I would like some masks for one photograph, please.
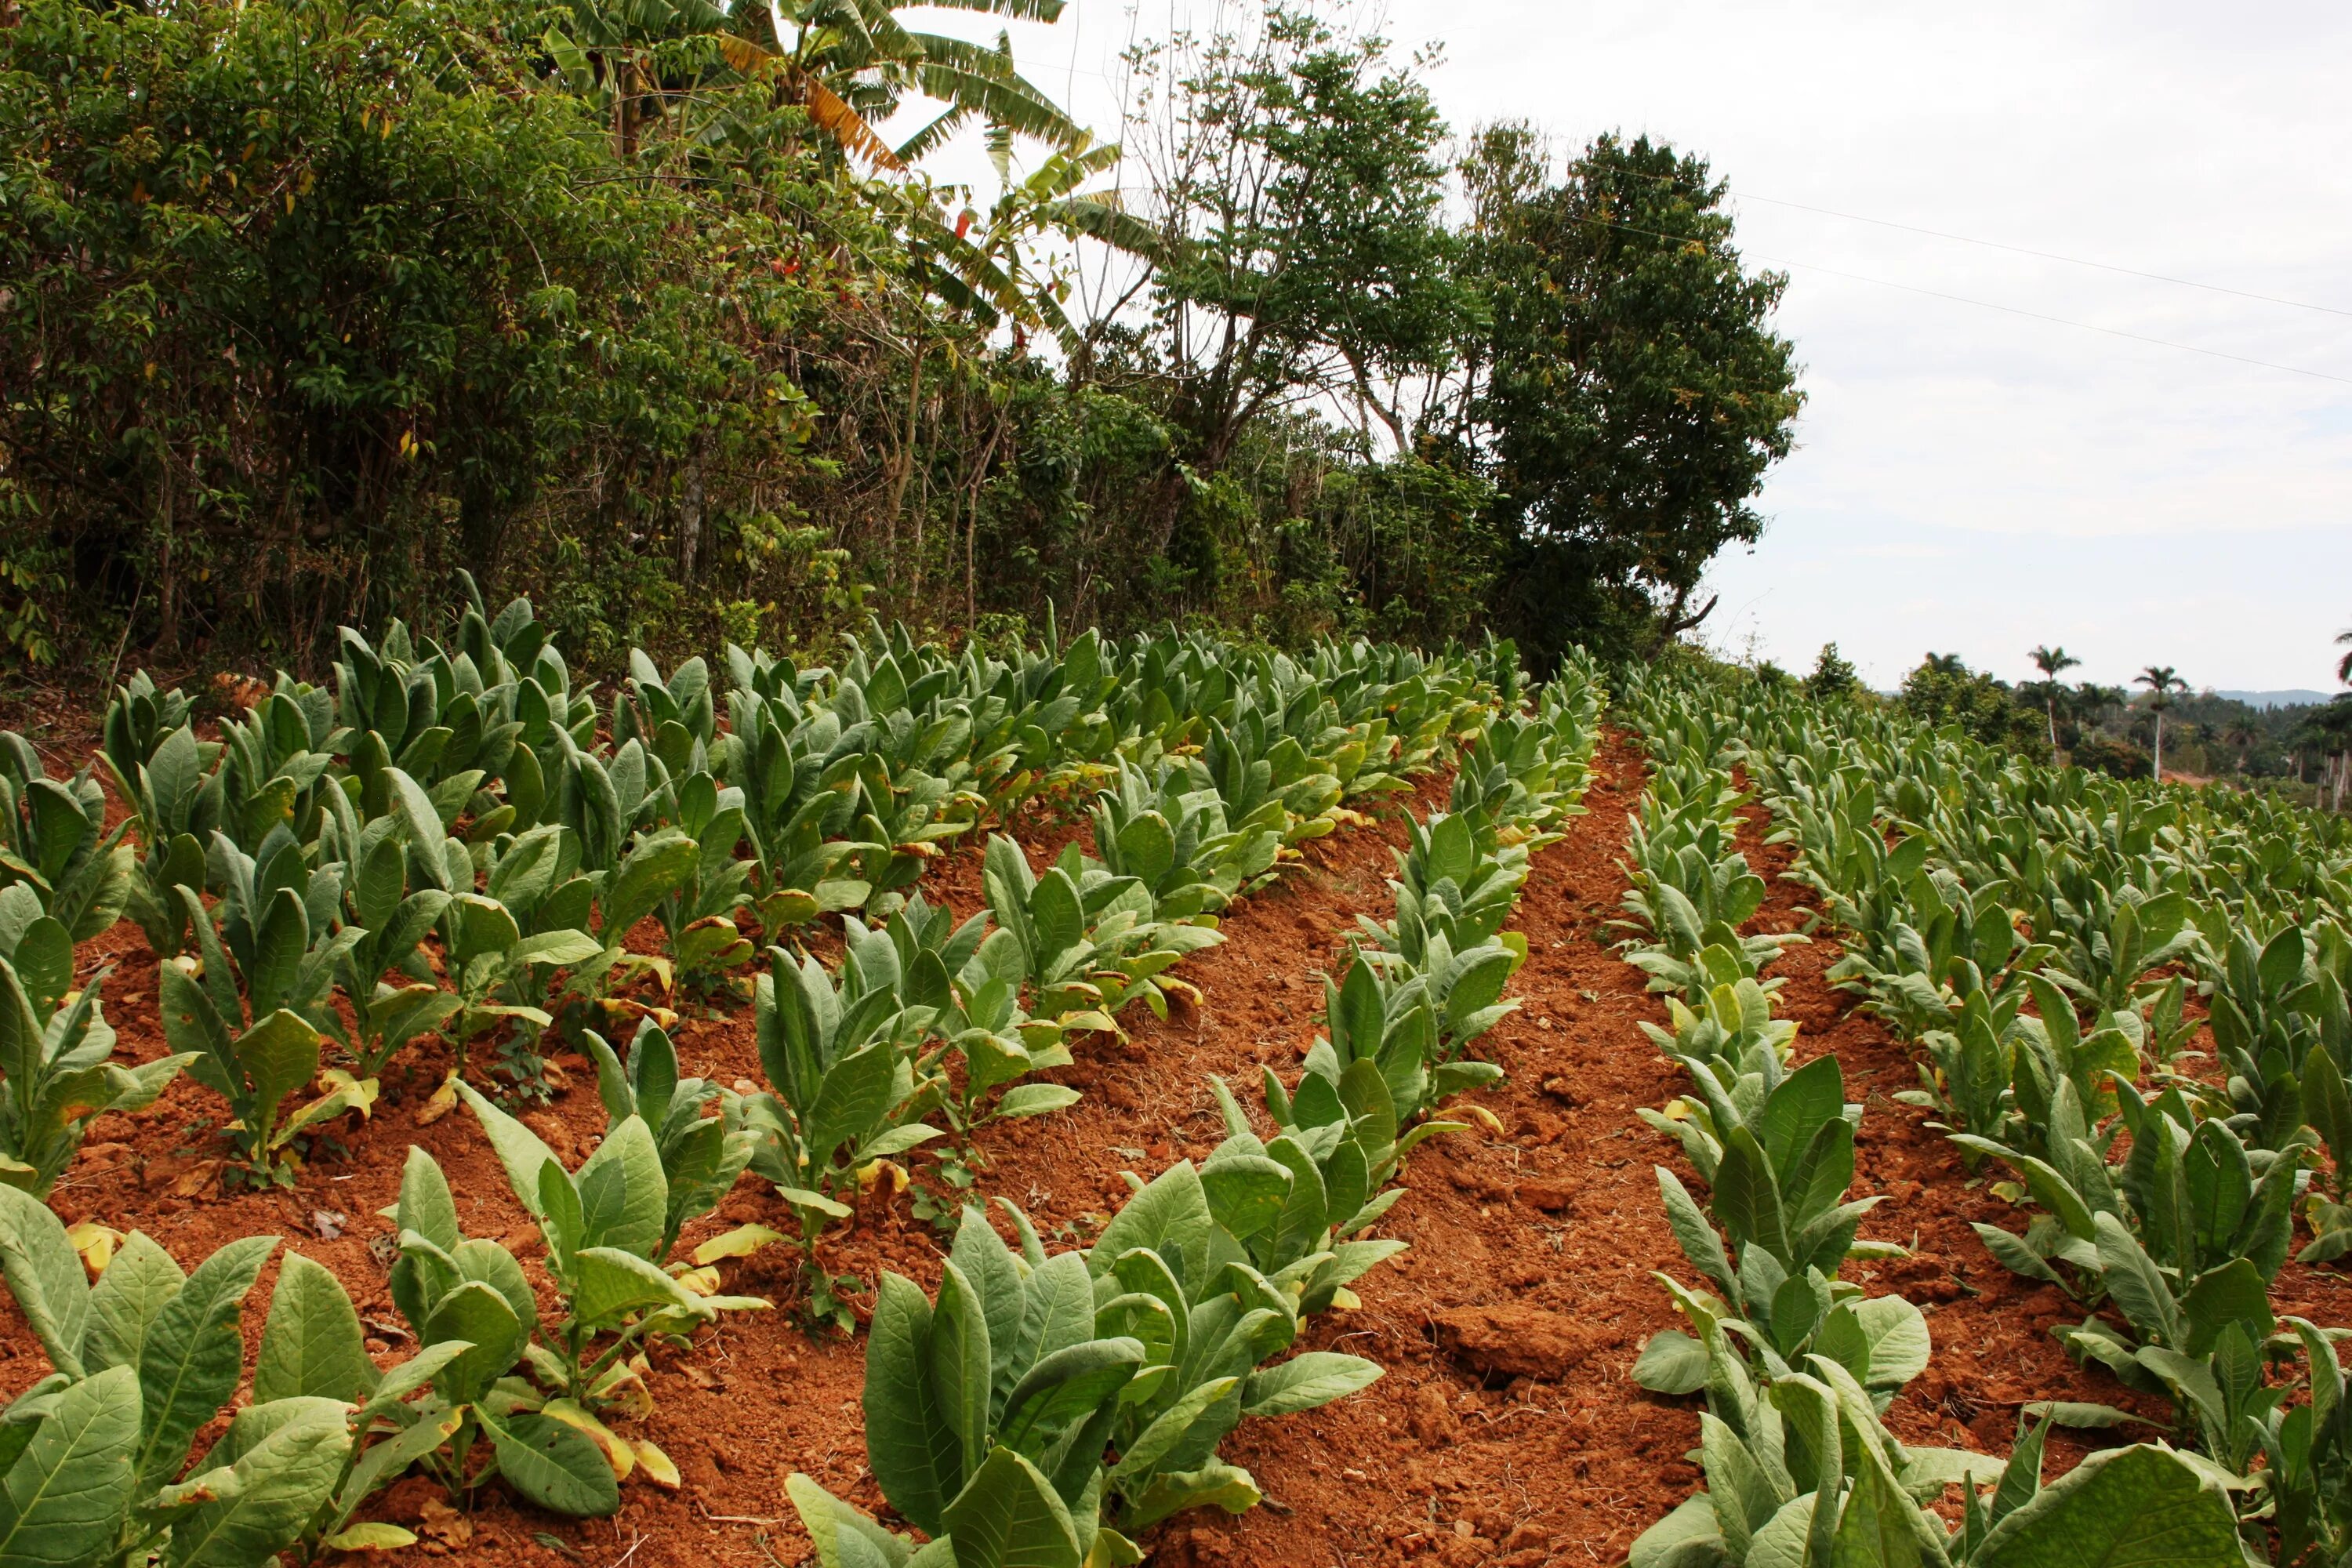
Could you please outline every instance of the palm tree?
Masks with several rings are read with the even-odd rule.
[[[2041,646],[2031,651],[2030,657],[2044,679],[2042,683],[2048,720],[2050,742],[2053,767],[2059,761],[2059,747],[2055,714],[2059,688],[2057,678],[2063,670],[2080,666],[2080,660],[2068,655],[2062,647]]]
[[[2347,652],[2340,660],[2337,668],[2337,677],[2340,683],[2352,687],[2352,652]],[[2336,640],[2338,645],[2352,645],[2352,629],[2347,629],[2337,637]]]
[[[2178,676],[2174,667],[2149,666],[2135,678],[2135,683],[2148,687],[2151,693],[2148,705],[2155,716],[2153,770],[2155,779],[2159,784],[2162,781],[2162,749],[2164,713],[2172,704],[2173,695],[2186,692],[2190,689]]]

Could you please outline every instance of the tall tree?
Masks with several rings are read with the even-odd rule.
[[[2174,667],[2148,666],[2135,679],[2135,682],[2151,689],[2148,703],[2154,717],[2153,777],[2159,784],[2163,780],[2162,753],[2165,712],[2172,706],[2174,695],[2189,691],[2188,684],[2179,678]]]
[[[1496,488],[1496,521],[1505,542],[1510,615],[1524,644],[1549,653],[1572,637],[1615,626],[1630,639],[1653,631],[1658,645],[1701,622],[1715,601],[1693,605],[1706,563],[1727,545],[1757,541],[1765,522],[1751,504],[1769,466],[1789,451],[1801,401],[1792,345],[1770,329],[1786,278],[1748,268],[1734,246],[1725,186],[1701,160],[1644,138],[1601,137],[1557,177],[1546,144],[1525,126],[1504,125],[1481,133],[1463,168],[1473,208],[1472,273],[1483,294],[1485,328],[1464,358],[1471,365],[1454,432]]]
[[[1126,144],[1143,170],[1148,216],[1162,228],[1159,270],[1150,282],[1155,350],[1174,382],[1171,419],[1186,435],[1185,476],[1171,471],[1163,529],[1200,479],[1222,471],[1254,419],[1320,405],[1351,412],[1367,430],[1375,418],[1399,447],[1409,442],[1409,417],[1391,389],[1442,363],[1459,336],[1465,301],[1454,263],[1454,241],[1443,222],[1444,126],[1425,88],[1378,37],[1344,36],[1307,11],[1271,3],[1255,31],[1144,49],[1131,58],[1146,86],[1132,111]]]
[[[2060,687],[2057,677],[2066,669],[2079,666],[2081,661],[2066,653],[2063,647],[2044,645],[2032,650],[2030,657],[2043,679],[2040,684],[2044,698],[2053,766],[2059,764],[2060,753],[2056,714]]]
[[[2352,651],[2347,651],[2339,661],[2336,673],[2339,683],[2352,687]],[[2347,629],[2336,638],[2337,645],[2352,645],[2352,629]]]

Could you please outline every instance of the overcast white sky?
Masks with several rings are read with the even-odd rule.
[[[1797,343],[1808,400],[1796,453],[1772,473],[1759,502],[1771,525],[1759,547],[1718,563],[1713,641],[1802,668],[1832,638],[1874,684],[1890,686],[1929,648],[2014,679],[2032,675],[2027,648],[2054,641],[2085,660],[2077,677],[2120,684],[2146,663],[2170,663],[2200,688],[2332,688],[2336,633],[2352,624],[2352,116],[2343,63],[2352,57],[2352,6],[2317,4],[1983,4],[1965,8],[1853,4],[1588,3],[1584,0],[1391,0],[1384,30],[1402,47],[1444,44],[1432,88],[1457,131],[1492,118],[1531,118],[1573,146],[1605,130],[1644,132],[1707,156],[1736,192],[1742,249],[1791,276],[1778,325]],[[1130,35],[1210,22],[1220,0],[1073,0],[1059,25],[1015,29],[1021,67],[1105,133],[1116,133],[1115,58]],[[2300,309],[2050,261],[1801,209],[1809,205],[2329,307]],[[2327,374],[2321,380],[1913,292],[1928,290]],[[933,12],[941,30],[993,35],[994,26]]]

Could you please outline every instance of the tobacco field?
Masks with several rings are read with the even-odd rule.
[[[872,626],[823,667],[738,647],[600,687],[577,678],[530,604],[475,600],[448,625],[344,630],[329,679],[255,684],[211,708],[134,673],[100,714],[0,748],[0,1565],[403,1562],[1052,1568],[1121,1563],[1804,1565],[2340,1563],[2352,1552],[2352,1414],[2347,1394],[2352,839],[2344,822],[2240,795],[2046,769],[1900,716],[1690,659],[1608,668],[1576,653],[1538,682],[1506,641],[1430,653],[1354,640],[1285,656],[1196,634],[1045,636],[1007,658]]]

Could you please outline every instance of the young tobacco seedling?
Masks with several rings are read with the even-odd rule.
[[[171,1055],[131,1069],[111,1061],[116,1035],[101,1016],[100,987],[111,970],[102,968],[77,989],[73,983],[73,944],[64,925],[42,915],[25,925],[10,944],[15,962],[0,957],[0,1182],[44,1199],[78,1151],[91,1121],[109,1110],[133,1110],[150,1104],[193,1058],[187,1054]]]
[[[1759,1386],[1720,1330],[1710,1337],[1709,1412],[1702,1414],[1698,1457],[1709,1484],[1634,1542],[1631,1568],[1761,1568],[1782,1563],[1948,1563],[1954,1568],[2021,1568],[2042,1563],[2156,1561],[2227,1568],[2244,1561],[2224,1475],[2205,1460],[2154,1444],[2099,1452],[2050,1487],[2040,1481],[2044,1426],[2024,1427],[2008,1461],[1968,1451],[1902,1445],[1880,1422],[1872,1399],[1839,1362],[1820,1355]],[[1925,1506],[1955,1483],[1962,1489],[1963,1522],[1952,1530]]]
[[[656,1136],[643,1116],[633,1111],[618,1121],[577,1172],[568,1172],[537,1135],[462,1082],[457,1091],[483,1126],[519,1199],[534,1219],[548,1247],[546,1269],[559,1289],[565,1310],[555,1321],[541,1323],[537,1342],[525,1352],[537,1377],[560,1399],[591,1412],[644,1399],[627,1356],[640,1340],[678,1334],[727,1310],[765,1310],[771,1303],[757,1298],[695,1294],[664,1267],[673,1202],[687,1204],[698,1190],[688,1173],[675,1201]]]
[[[0,731],[0,888],[24,888],[37,898],[39,912],[57,920],[78,942],[109,930],[122,914],[135,871],[134,855],[124,840],[130,822],[107,832],[103,793],[87,768],[69,781],[50,779],[37,750],[15,731]]]
[[[853,1212],[845,1201],[863,1168],[940,1136],[915,1118],[916,1078],[910,1052],[919,1034],[897,989],[896,958],[887,939],[868,938],[845,961],[840,988],[812,956],[796,960],[779,947],[769,949],[770,973],[757,977],[754,997],[758,1047],[770,1090],[742,1098],[736,1113],[757,1140],[750,1163],[754,1173],[772,1183],[801,1220],[803,1247],[812,1265],[811,1316],[822,1321],[846,1317],[823,1268],[814,1267],[814,1241],[828,1223]]]
[[[1713,1072],[1693,1072],[1707,1118],[1702,1135],[1712,1144],[1711,1221],[1677,1178],[1662,1165],[1655,1170],[1676,1238],[1693,1267],[1722,1294],[1691,1289],[1660,1275],[1697,1335],[1664,1331],[1647,1343],[1633,1375],[1656,1392],[1691,1393],[1708,1374],[1706,1343],[1719,1327],[1738,1335],[1773,1377],[1813,1356],[1832,1358],[1882,1405],[1926,1366],[1928,1341],[1919,1310],[1895,1295],[1863,1300],[1861,1287],[1836,1278],[1845,1258],[1888,1255],[1901,1249],[1854,1239],[1857,1223],[1879,1200],[1842,1201],[1853,1174],[1853,1132],[1861,1108],[1845,1103],[1838,1059],[1825,1055],[1760,1093],[1740,1082],[1727,1089]],[[1732,1239],[1728,1252],[1716,1228],[1718,1222]]]
[[[299,1162],[292,1141],[304,1131],[352,1110],[366,1113],[374,1100],[373,1086],[347,1079],[281,1121],[283,1104],[320,1074],[320,1034],[310,1016],[322,1005],[337,960],[359,935],[349,928],[312,947],[303,901],[291,888],[278,888],[254,925],[253,964],[245,973],[242,997],[229,958],[194,889],[175,889],[197,941],[199,961],[166,960],[159,970],[159,1006],[163,1034],[175,1051],[189,1055],[188,1074],[227,1098],[234,1116],[228,1129],[250,1180],[290,1185]]]
[[[500,1473],[528,1500],[559,1512],[583,1516],[608,1515],[618,1508],[616,1466],[591,1435],[536,1407],[536,1391],[510,1375],[541,1328],[535,1296],[514,1257],[495,1240],[465,1237],[445,1175],[428,1153],[411,1146],[393,1217],[398,1226],[401,1254],[391,1270],[391,1297],[422,1347],[413,1364],[432,1363],[433,1399],[389,1412],[404,1429],[430,1422],[433,1436],[407,1439],[419,1447],[415,1456],[460,1500]],[[488,1462],[477,1464],[475,1454],[486,1436],[491,1451]]]
[[[1127,1536],[1182,1508],[1212,1502],[1238,1512],[1258,1500],[1248,1473],[1213,1459],[1215,1446],[1244,1416],[1310,1409],[1368,1386],[1380,1369],[1357,1358],[1314,1352],[1268,1366],[1297,1331],[1290,1298],[1238,1259],[1210,1268],[1214,1223],[1199,1173],[1184,1163],[1132,1198],[1093,1251],[1048,1257],[1024,1217],[1006,1205],[1022,1245],[1009,1248],[976,1209],[965,1211],[934,1305],[908,1280],[885,1274],[867,1355],[868,1462],[892,1507],[934,1539],[922,1553],[798,1475],[788,1488],[827,1568],[877,1562],[953,1564],[955,1568],[1057,1568],[1140,1560]],[[1184,1291],[1179,1275],[1199,1278],[1198,1300]]]
[[[155,1242],[134,1231],[92,1284],[57,1216],[24,1194],[0,1191],[0,1269],[56,1371],[0,1413],[0,1563],[245,1568],[292,1549],[309,1563],[329,1551],[375,1549],[414,1543],[398,1527],[352,1522],[369,1496],[448,1441],[458,1425],[434,1384],[475,1348],[446,1337],[387,1370],[373,1364],[350,1300],[328,1269],[296,1253],[285,1258],[265,1328],[250,1397],[182,1481],[192,1439],[235,1401],[243,1359],[241,1309],[278,1238],[260,1236],[230,1242],[186,1275]]]

